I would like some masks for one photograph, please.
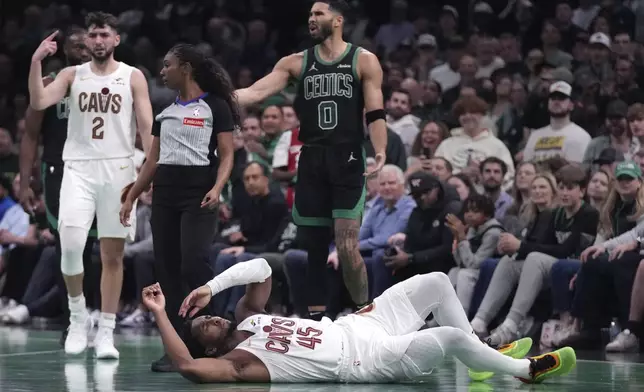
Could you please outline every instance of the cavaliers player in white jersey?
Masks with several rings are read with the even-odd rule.
[[[56,52],[55,32],[44,40],[33,55],[29,78],[29,90],[33,109],[42,110],[57,103],[69,92],[69,107],[68,132],[63,152],[64,170],[61,189],[58,229],[61,243],[61,268],[69,295],[70,325],[64,346],[66,354],[81,354],[88,346],[88,332],[93,328],[93,322],[86,309],[82,288],[83,282],[83,270],[82,255],[89,229],[95,216],[97,220],[97,232],[100,243],[102,268],[101,287],[101,314],[98,324],[99,328],[94,343],[97,359],[118,359],[119,353],[114,346],[113,333],[123,277],[123,254],[125,238],[133,236],[134,228],[121,225],[119,218],[121,190],[136,179],[134,160],[136,130],[140,135],[147,153],[153,119],[146,79],[141,71],[114,59],[113,53],[120,40],[117,30],[117,19],[112,15],[100,12],[86,16],[87,42],[92,58],[88,63],[63,69],[51,83],[45,87],[42,80],[42,60]]]
[[[448,277],[443,272],[418,275],[395,285],[358,312],[338,319],[334,322],[327,318],[318,321],[268,315],[263,311],[271,291],[271,270],[265,259],[259,258],[233,266],[190,294],[182,304],[179,315],[191,317],[208,304],[212,296],[228,288],[239,285],[247,285],[245,296],[238,302],[234,317],[241,322],[237,325],[218,317],[202,316],[190,322],[183,340],[175,332],[164,309],[165,301],[160,286],[156,284],[142,290],[143,303],[153,312],[167,353],[183,376],[198,383],[233,382],[350,382],[357,383],[413,381],[427,375],[448,356],[454,356],[472,370],[470,374],[473,379],[483,380],[498,372],[512,375],[528,383],[540,382],[547,378],[568,373],[576,364],[575,352],[569,347],[533,358],[522,358],[531,349],[532,340],[527,338],[513,343],[498,351],[481,342],[474,333]],[[431,312],[442,327],[419,330]],[[193,348],[188,348],[184,340]]]

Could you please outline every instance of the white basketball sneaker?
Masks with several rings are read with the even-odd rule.
[[[97,359],[112,360],[119,359],[119,353],[114,345],[113,328],[99,327],[94,342],[95,355]]]
[[[75,355],[81,354],[87,348],[88,342],[88,333],[93,328],[94,322],[85,309],[80,312],[70,316],[70,324],[67,336],[65,340],[64,349],[66,354]]]

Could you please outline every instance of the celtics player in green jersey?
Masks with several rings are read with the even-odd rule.
[[[365,198],[365,177],[376,174],[384,165],[387,139],[382,90],[382,70],[376,55],[342,40],[344,19],[348,9],[347,2],[339,0],[315,1],[310,11],[308,23],[310,35],[319,44],[302,52],[287,56],[279,60],[272,72],[249,87],[236,91],[239,104],[243,106],[261,101],[285,88],[291,80],[297,82],[297,94],[294,107],[300,120],[299,138],[303,145],[299,159],[293,218],[303,239],[303,248],[308,251],[308,283],[311,292],[324,290],[324,284],[319,277],[324,275],[333,234],[346,287],[358,308],[368,303],[367,273],[358,245],[358,236]],[[362,147],[365,137],[364,124],[365,118],[375,152],[376,165],[365,172],[365,157]],[[321,318],[324,304],[308,302],[312,319]]]

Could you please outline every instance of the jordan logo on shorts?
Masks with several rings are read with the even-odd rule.
[[[354,161],[358,161],[357,160],[354,156],[352,151],[348,160],[348,162]]]

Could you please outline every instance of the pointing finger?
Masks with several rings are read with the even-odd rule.
[[[59,34],[59,30],[56,30],[46,38],[45,37],[45,41],[51,41]]]

